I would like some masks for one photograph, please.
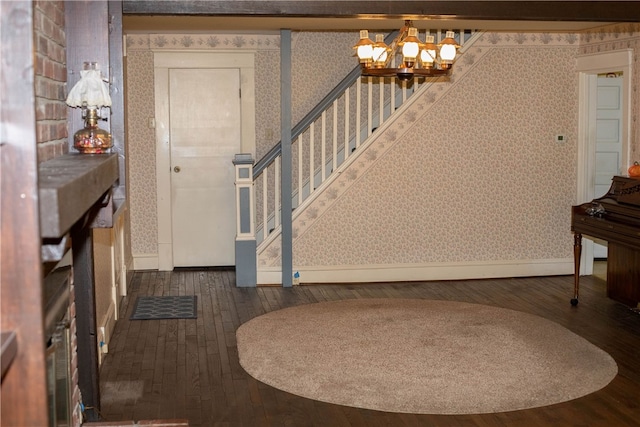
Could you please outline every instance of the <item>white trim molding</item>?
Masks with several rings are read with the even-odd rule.
[[[390,265],[350,266],[316,267],[302,267],[298,269],[294,266],[294,272],[300,272],[300,284],[330,283],[404,282],[409,281],[459,280],[497,278],[539,276],[568,275],[573,274],[573,258],[563,258],[560,259],[520,260],[414,264]],[[279,268],[259,268],[257,277],[258,285],[273,285],[281,283],[281,272]]]
[[[632,120],[630,116],[632,99],[631,84],[632,72],[633,50],[629,49],[595,54],[580,55],[576,59],[576,70],[580,73],[579,86],[579,133],[578,160],[578,180],[577,203],[587,202],[593,199],[592,184],[594,179],[593,172],[595,165],[595,117],[592,117],[595,110],[592,87],[595,87],[595,80],[598,74],[622,71],[623,85],[622,89],[624,98],[623,113],[625,120],[623,128],[623,164],[629,163],[631,145],[630,140]]]
[[[577,159],[577,178],[576,203],[579,204],[591,201],[595,197],[593,193],[595,178],[595,157],[596,133],[595,106],[596,80],[598,74],[610,72],[622,72],[623,112],[624,121],[622,135],[623,146],[622,165],[630,163],[631,142],[632,110],[632,94],[631,89],[633,52],[631,48],[606,52],[581,55],[576,58],[576,69],[579,74],[579,113]],[[593,268],[593,241],[589,239],[583,239],[580,275],[592,274]]]
[[[159,270],[159,262],[158,258],[159,258],[157,254],[133,254],[133,271],[150,270]]]

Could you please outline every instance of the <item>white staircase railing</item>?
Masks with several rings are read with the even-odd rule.
[[[356,155],[358,150],[379,126],[391,118],[394,112],[424,85],[430,85],[434,83],[419,83],[418,78],[411,82],[402,82],[395,79],[375,77],[361,77],[358,66],[306,116],[292,130],[292,209],[300,207],[351,156]],[[281,225],[281,148],[279,143],[253,167],[253,188],[255,196],[255,204],[250,215],[255,223],[255,239],[258,249],[271,240],[270,236],[277,237],[277,231]],[[473,31],[463,30],[458,33],[458,43],[462,46],[474,35]],[[444,32],[438,32],[438,41]],[[388,38],[396,37],[392,32]]]
[[[417,83],[398,83],[389,79],[368,77],[358,79],[346,89],[314,120],[292,141],[292,164],[293,184],[292,205],[294,209],[301,205],[347,159],[354,154],[369,136],[390,117],[392,113],[408,99],[418,87]],[[280,225],[280,214],[281,196],[279,191],[280,175],[280,156],[276,156],[271,164],[260,171],[254,181],[257,195],[257,241],[261,242]]]

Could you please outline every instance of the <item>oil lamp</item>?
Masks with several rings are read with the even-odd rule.
[[[82,109],[82,116],[85,122],[85,127],[74,134],[74,148],[82,153],[87,153],[91,154],[107,152],[112,146],[112,138],[110,133],[98,127],[98,122],[101,118],[100,113],[103,107],[111,107],[111,101],[107,85],[102,79],[98,65],[94,62],[85,62],[83,68],[80,73],[82,77],[71,90],[67,98],[66,102],[68,106]]]

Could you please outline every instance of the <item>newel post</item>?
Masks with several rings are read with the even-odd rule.
[[[255,287],[257,284],[257,264],[254,210],[255,202],[253,180],[253,169],[254,161],[250,154],[236,154],[233,163],[235,167],[236,207],[236,234],[235,251],[236,273],[236,287]]]

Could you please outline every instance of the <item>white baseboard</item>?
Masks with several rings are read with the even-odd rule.
[[[275,285],[273,284],[282,285],[282,274],[281,269],[271,268],[269,269],[264,269],[262,270],[258,269],[257,274],[257,284],[260,285]]]
[[[496,261],[451,263],[434,263],[418,265],[340,266],[329,268],[293,268],[300,273],[300,284],[325,283],[392,282],[446,280],[459,280],[489,278],[565,275],[573,273],[573,259],[547,259],[539,260]],[[258,270],[257,280],[259,285],[265,285],[282,284],[282,275],[281,270],[272,269]]]
[[[133,254],[133,270],[158,270],[159,266],[158,254]]]

